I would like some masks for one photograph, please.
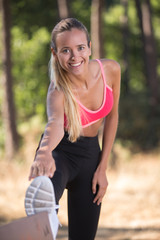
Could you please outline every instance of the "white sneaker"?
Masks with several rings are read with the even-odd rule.
[[[32,182],[28,188],[26,192],[25,199],[25,210],[27,215],[29,216],[43,211],[47,211],[48,213],[51,228],[54,240],[56,239],[57,231],[58,233],[59,222],[56,211],[59,207],[60,206],[56,205],[53,185],[51,181],[48,177],[44,176],[37,176]]]

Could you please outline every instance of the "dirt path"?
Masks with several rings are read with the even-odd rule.
[[[160,228],[148,228],[150,227],[144,228],[130,228],[132,229],[126,228],[104,228],[100,227],[98,230],[96,238],[96,240],[159,240],[160,238]],[[60,229],[59,232],[57,239],[66,240],[68,240],[67,235],[67,227],[63,227],[63,229]]]
[[[139,154],[132,156],[132,161],[127,161],[125,156],[125,160],[119,159],[119,164],[117,170],[113,171],[109,170],[108,173],[109,185],[107,193],[103,201],[102,210],[96,240],[142,240],[160,240],[160,159],[158,155],[150,155]],[[18,218],[25,216],[23,202],[25,190],[28,186],[28,182],[27,178],[28,174],[29,164],[23,165],[25,164],[10,163],[0,162],[0,223],[6,223]],[[62,199],[61,198],[60,207],[59,218],[63,226],[60,230],[57,239],[67,240],[67,218],[66,191]]]
[[[99,228],[96,240],[106,239],[109,240],[129,240],[133,239],[140,240],[140,239],[147,240],[160,240],[160,189],[159,185],[160,179],[160,160],[150,157],[143,155],[137,155],[129,162],[121,163],[117,171],[109,171],[108,173],[109,185],[107,193],[103,201],[101,216],[99,224]],[[62,199],[61,206],[60,220],[66,225],[67,224],[66,213],[66,192]],[[63,230],[60,231],[60,239],[66,240],[66,228]],[[64,238],[62,237],[65,232]]]

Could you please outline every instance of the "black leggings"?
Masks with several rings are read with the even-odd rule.
[[[96,234],[100,212],[101,205],[98,206],[93,200],[95,196],[92,192],[92,183],[93,175],[97,167],[99,162],[100,152],[98,137],[80,137],[75,143],[71,143],[68,139],[68,135],[69,134],[65,133],[64,137],[56,148],[52,151],[52,155],[55,160],[56,166],[56,170],[54,175],[52,179],[51,179],[54,186],[56,200],[57,205],[66,187],[68,190],[68,210],[69,232],[69,240],[94,240]]]

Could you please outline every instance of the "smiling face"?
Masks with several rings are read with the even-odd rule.
[[[88,67],[89,57],[91,54],[91,49],[88,45],[87,37],[85,32],[76,28],[72,28],[70,31],[65,31],[61,33],[58,34],[56,38],[56,51],[53,50],[53,53],[59,62],[61,66],[68,74],[77,75],[82,75]]]

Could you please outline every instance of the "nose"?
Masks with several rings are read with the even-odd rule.
[[[76,51],[72,51],[71,54],[71,60],[75,60],[77,56],[77,55]]]

